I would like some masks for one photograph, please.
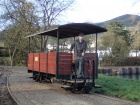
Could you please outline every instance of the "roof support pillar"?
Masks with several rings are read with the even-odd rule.
[[[30,38],[32,37],[29,37],[29,44],[28,49],[28,53],[30,53]]]
[[[97,37],[98,39],[97,34],[96,32],[96,47],[95,51],[96,55],[96,71],[95,69],[96,73],[96,78],[98,78],[98,57],[97,48],[98,50],[97,46],[98,42],[97,44]]]
[[[58,27],[57,34],[57,45],[56,58],[56,78],[58,78],[58,74],[59,62],[58,64],[59,58],[59,29]]]
[[[42,52],[42,50],[43,38],[41,34],[41,40],[40,38],[41,42],[40,45],[41,43],[40,48],[40,52]]]

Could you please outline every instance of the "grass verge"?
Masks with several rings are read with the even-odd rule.
[[[135,80],[120,78],[112,76],[113,77],[109,76],[99,75],[99,77],[96,81],[96,85],[97,84],[102,86],[102,88],[97,88],[92,90],[96,93],[97,93],[106,95],[120,98],[129,100],[131,101],[140,102],[140,82],[139,80]]]

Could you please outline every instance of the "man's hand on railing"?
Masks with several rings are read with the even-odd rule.
[[[85,54],[83,52],[82,54],[83,58]]]

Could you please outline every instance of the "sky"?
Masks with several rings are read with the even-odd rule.
[[[127,14],[131,14],[140,15],[140,0],[76,0],[76,2],[72,8],[66,12],[64,13],[65,17],[63,21],[65,20],[65,22],[89,22],[96,23],[106,21],[122,15]]]

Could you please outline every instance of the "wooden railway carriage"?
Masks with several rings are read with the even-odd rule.
[[[33,74],[33,80],[34,78],[37,82],[39,80],[41,83],[42,79],[49,79],[52,83],[52,80],[53,78],[65,80],[72,80],[73,78],[72,74],[73,76],[74,67],[72,66],[74,62],[73,63],[74,59],[73,54],[71,54],[67,52],[59,52],[59,39],[74,37],[75,40],[75,38],[80,32],[84,33],[84,35],[95,34],[96,34],[96,49],[95,53],[86,53],[85,55],[85,59],[89,61],[90,60],[95,62],[92,65],[92,70],[89,71],[90,67],[85,66],[84,72],[87,74],[89,73],[94,75],[91,75],[93,80],[93,84],[91,85],[95,86],[94,79],[96,75],[97,77],[98,71],[97,73],[98,68],[98,64],[97,43],[97,34],[102,32],[106,32],[107,31],[105,28],[99,27],[99,26],[87,23],[71,23],[69,24],[61,25],[57,27],[58,28],[52,30],[46,31],[32,35],[27,36],[28,39],[29,37],[29,44],[28,63],[28,72],[32,72]],[[57,51],[55,52],[45,52],[41,51],[42,47],[42,37],[45,35],[51,36],[57,38]],[[30,39],[36,35],[40,35],[41,39],[41,47],[40,52],[30,52]],[[75,79],[75,83],[76,81],[76,77],[74,77]],[[83,64],[87,65],[86,63]],[[95,70],[94,72],[92,71]]]

